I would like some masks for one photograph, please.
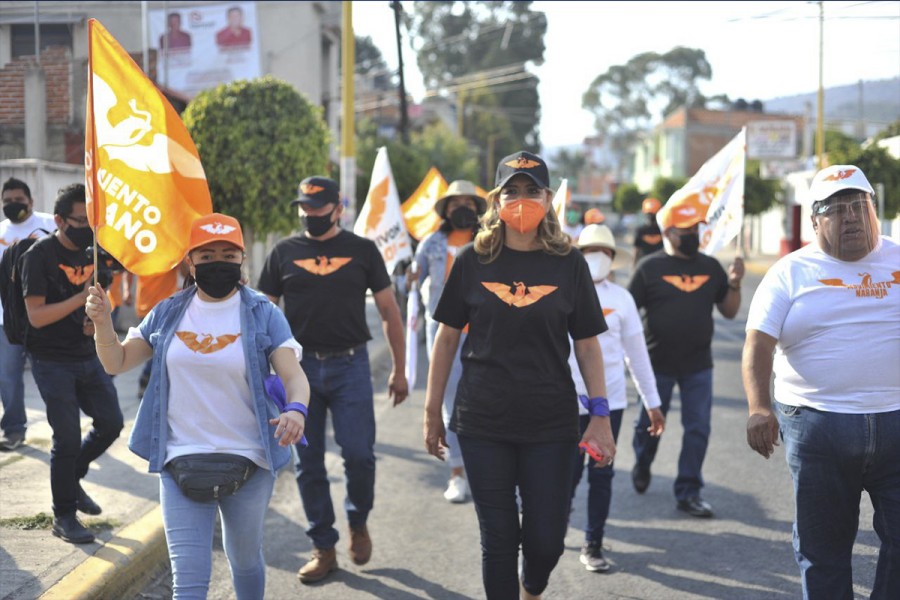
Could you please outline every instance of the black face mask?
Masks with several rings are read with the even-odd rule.
[[[12,221],[18,223],[26,218],[28,211],[28,205],[20,202],[11,202],[3,206],[3,212],[6,217]]]
[[[218,299],[226,296],[239,285],[241,278],[241,264],[221,261],[195,264],[195,279],[198,287],[205,293],[211,297]]]
[[[450,221],[454,229],[470,229],[476,225],[478,217],[474,210],[465,206],[460,206],[453,211],[450,215]]]
[[[80,250],[84,250],[93,245],[94,239],[93,231],[89,226],[85,227],[74,227],[70,225],[65,231],[65,233],[69,240]]]
[[[337,208],[337,204],[331,211],[325,215],[319,216],[314,216],[304,215],[300,217],[301,223],[307,232],[314,237],[318,237],[327,233],[334,225],[331,218]]]
[[[700,240],[699,239],[699,234],[695,233],[680,234],[679,251],[683,254],[690,257],[694,256],[698,253]]]

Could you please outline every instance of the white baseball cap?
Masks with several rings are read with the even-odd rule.
[[[861,169],[853,165],[833,165],[819,171],[814,177],[811,183],[809,194],[811,202],[822,201],[841,191],[851,189],[862,191],[874,195],[874,190]]]

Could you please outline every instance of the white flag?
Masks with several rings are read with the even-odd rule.
[[[702,252],[712,256],[738,235],[742,226],[743,218],[746,141],[746,129],[742,129],[740,133],[723,148],[706,162],[681,190],[673,194],[673,198],[696,193],[700,205],[708,207],[706,214],[706,224],[700,224],[699,230]]]
[[[420,299],[417,282],[409,291],[407,303],[406,358],[405,373],[409,390],[412,391],[416,383],[417,369],[418,342],[419,305]]]
[[[555,211],[560,224],[565,226],[566,222],[566,216],[565,214],[568,203],[568,199],[569,195],[568,190],[567,179],[563,178],[561,183],[552,201],[553,210]]]
[[[390,166],[386,148],[381,146],[378,151],[373,168],[369,190],[364,204],[354,226],[354,233],[373,240],[381,253],[389,273],[393,272],[394,268],[399,261],[412,258],[411,243],[404,223],[398,194]]]

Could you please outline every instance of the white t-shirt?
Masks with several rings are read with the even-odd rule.
[[[629,368],[634,382],[647,408],[655,408],[661,405],[644,338],[642,323],[633,298],[626,289],[605,279],[594,285],[609,329],[599,336],[604,362],[605,379],[608,402],[611,410],[625,409],[627,405],[625,366]],[[569,357],[569,364],[578,395],[587,395],[587,390],[573,351]],[[588,414],[583,406],[579,403],[579,414]]]
[[[14,223],[8,219],[3,220],[0,224],[0,257],[8,247],[17,241],[33,235],[40,237],[47,235],[38,229],[44,229],[50,233],[56,230],[56,224],[53,215],[40,212],[33,212],[26,220],[21,223]],[[2,311],[2,301],[0,301],[0,326],[3,322]]]
[[[169,380],[168,435],[165,461],[184,455],[196,453],[228,453],[247,457],[261,467],[268,468],[263,444],[258,427],[246,374],[245,356],[240,331],[240,293],[220,302],[207,302],[195,295],[179,324],[166,356],[166,366]],[[299,359],[300,345],[291,337],[281,346],[293,348]],[[139,328],[131,328],[127,337],[141,337]]]
[[[778,339],[774,361],[775,398],[783,404],[809,407],[828,412],[858,414],[900,410],[900,245],[882,236],[879,246],[863,259],[853,262],[841,261],[828,255],[815,244],[811,244],[779,260],[766,274],[751,302],[746,329],[759,331]]]

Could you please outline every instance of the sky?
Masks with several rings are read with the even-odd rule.
[[[712,68],[712,79],[699,86],[706,95],[725,93],[732,99],[763,100],[817,91],[819,83],[819,10],[817,2],[763,2],[535,1],[532,8],[545,12],[548,19],[543,65],[528,68],[540,78],[539,91],[542,105],[541,138],[544,148],[579,144],[594,131],[592,115],[581,107],[581,98],[593,80],[613,66],[625,64],[630,58],[647,51],[664,53],[679,45],[703,49]],[[900,0],[875,2],[857,1],[824,1],[823,79],[825,88],[871,80],[900,77]],[[371,37],[382,53],[390,69],[398,69],[393,13],[386,0],[368,2],[353,2],[354,34]],[[402,30],[406,88],[416,102],[423,98],[425,90],[405,28]],[[413,11],[413,1],[403,1],[404,11]]]

